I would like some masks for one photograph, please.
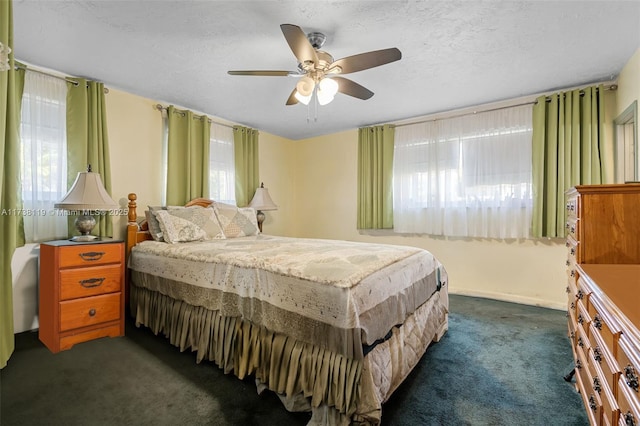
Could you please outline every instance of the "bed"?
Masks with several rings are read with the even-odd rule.
[[[438,341],[448,329],[448,289],[446,268],[427,250],[411,247],[329,240],[279,237],[259,233],[254,211],[198,198],[186,206],[148,208],[142,222],[137,216],[136,194],[130,194],[126,249],[128,257],[127,300],[136,325],[149,327],[155,334],[164,335],[174,346],[195,352],[196,362],[210,361],[237,378],[253,377],[260,392],[267,389],[276,393],[286,408],[292,411],[311,410],[310,425],[380,424],[382,416],[382,405],[417,364],[431,342]]]

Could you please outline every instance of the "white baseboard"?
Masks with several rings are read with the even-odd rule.
[[[566,310],[567,308],[566,302],[560,302],[528,297],[517,295],[473,290],[461,289],[452,289],[450,286],[449,293],[467,296],[485,298],[533,306],[537,306],[547,308],[559,310]]]

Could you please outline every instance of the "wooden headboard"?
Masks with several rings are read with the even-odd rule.
[[[141,229],[137,221],[137,203],[136,205],[137,195],[134,193],[128,193],[128,218],[126,244],[126,258],[128,259],[131,249],[139,242],[153,239],[147,228]]]

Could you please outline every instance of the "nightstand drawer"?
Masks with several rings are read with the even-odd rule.
[[[121,262],[122,258],[122,244],[100,244],[86,245],[68,246],[61,248],[59,260],[59,267],[62,268],[78,266],[90,266]]]
[[[120,314],[121,302],[120,304],[121,293],[115,293],[111,294],[103,295],[61,302],[60,303],[60,331],[65,331],[87,326],[120,319]]]
[[[60,300],[66,300],[121,291],[122,271],[121,264],[114,264],[103,266],[72,269],[60,270]]]

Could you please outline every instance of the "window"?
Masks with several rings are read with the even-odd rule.
[[[21,176],[25,234],[26,242],[38,242],[67,237],[67,217],[54,210],[54,204],[67,193],[66,136],[66,98],[67,88],[65,80],[26,70],[21,115]]]
[[[398,127],[395,131],[394,172],[394,228],[396,232],[466,237],[521,238],[529,236],[532,202],[532,160],[531,156],[532,114],[531,105],[527,105]]]
[[[228,126],[212,123],[211,125],[210,148],[209,175],[210,198],[221,202],[235,205],[235,171],[234,144],[233,129]]]

